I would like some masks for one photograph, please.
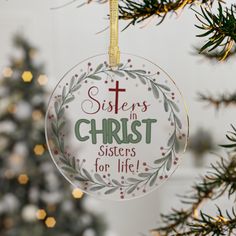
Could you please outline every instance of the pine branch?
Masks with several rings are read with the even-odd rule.
[[[178,233],[177,236],[184,236],[188,235],[203,236],[213,235],[217,236],[224,235],[231,235],[236,232],[235,230],[236,226],[236,214],[234,208],[232,208],[232,213],[230,214],[227,210],[226,212],[226,216],[222,214],[222,212],[218,206],[218,214],[215,218],[209,215],[202,212],[200,212],[200,217],[199,219],[195,219],[193,223],[189,224],[190,230],[186,232],[182,233]]]
[[[236,129],[232,124],[231,126],[233,131],[229,131],[227,135],[226,133],[226,137],[230,142],[230,144],[225,144],[220,146],[227,148],[232,148],[236,149]]]
[[[232,4],[230,8],[223,8],[221,3],[219,3],[218,10],[217,14],[212,13],[210,9],[205,8],[201,7],[201,13],[194,10],[196,12],[196,16],[199,21],[202,25],[196,25],[196,27],[206,32],[203,33],[196,36],[198,37],[209,37],[207,41],[201,48],[199,52],[201,53],[206,50],[209,52],[213,51],[213,50],[221,48],[221,52],[218,54],[222,55],[220,59],[225,60],[229,54],[235,51],[236,33],[236,5]]]
[[[218,109],[222,106],[224,106],[226,107],[230,105],[236,105],[236,92],[235,92],[231,94],[226,94],[219,95],[215,97],[211,96],[213,95],[208,95],[200,93],[199,94],[199,99],[203,101],[210,103],[208,104],[215,106],[217,110]]]
[[[199,53],[200,49],[201,48],[195,47],[193,52],[192,55],[197,56],[195,55],[201,56],[205,59],[210,60],[208,61],[215,63],[213,62],[218,62],[220,58],[222,58],[224,56],[224,52],[221,51],[223,50],[216,49],[210,52],[206,50],[201,52],[202,53]],[[236,53],[236,47],[234,47],[228,54],[226,59],[229,60],[231,58],[235,57]]]
[[[134,25],[143,21],[151,17],[156,16],[160,19],[159,20],[158,24],[162,23],[168,13],[174,13],[179,10],[184,8],[187,6],[192,6],[195,2],[199,2],[199,1],[193,0],[142,0],[140,1],[124,0],[119,1],[121,2],[119,7],[120,15],[120,19],[127,20],[131,21],[130,22],[127,26],[132,25],[130,24]],[[206,3],[210,5],[215,1],[213,0],[201,0],[200,4],[206,4]]]
[[[154,232],[158,232],[160,236],[161,235],[167,235],[165,236],[174,235],[195,235],[210,235],[206,233],[212,232],[217,233],[211,235],[222,235],[224,234],[217,234],[218,230],[221,233],[225,230],[231,231],[236,222],[236,218],[234,214],[233,215],[230,219],[230,221],[224,222],[217,220],[213,221],[214,218],[207,217],[207,215],[203,213],[200,214],[201,216],[199,220],[197,214],[199,208],[205,200],[209,199],[213,200],[218,198],[228,191],[228,197],[231,197],[236,191],[236,154],[228,160],[221,158],[221,160],[214,165],[212,165],[212,172],[207,174],[201,181],[200,183],[196,184],[192,187],[192,193],[184,196],[182,196],[182,200],[181,202],[191,206],[186,210],[177,210],[173,209],[171,214],[160,215],[164,224],[165,225],[153,230]],[[205,229],[202,231],[197,231],[201,227]]]

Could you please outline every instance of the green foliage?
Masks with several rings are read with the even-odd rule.
[[[130,24],[134,25],[143,21],[153,16],[158,16],[159,20],[158,24],[162,23],[167,15],[167,14],[171,13],[175,13],[178,10],[182,9],[188,5],[190,6],[197,1],[191,0],[143,0],[139,1],[125,0],[121,0],[119,9],[120,11],[120,19],[129,20],[130,22],[127,26],[132,25]],[[203,0],[199,2],[203,4],[209,3],[207,4],[212,4],[214,0]]]
[[[206,38],[208,37],[205,44],[199,49],[199,53],[201,53],[208,58],[217,58],[223,60],[235,54],[236,50],[235,41],[236,43],[236,5],[232,3],[230,7],[226,7],[226,2],[219,0],[147,0],[141,0],[137,1],[133,0],[119,0],[119,19],[130,21],[125,28],[126,29],[131,25],[135,25],[153,17],[157,17],[158,20],[157,25],[161,24],[169,14],[175,14],[179,11],[187,7],[191,8],[195,13],[200,25],[195,25],[204,33],[200,33],[197,37]],[[72,1],[67,1],[63,4],[51,9],[59,9],[71,5],[76,4],[78,0],[70,0]],[[82,3],[76,7],[79,7],[92,2],[107,3],[109,0],[89,0]],[[217,14],[213,12],[213,6],[215,2],[218,2]]]
[[[208,236],[208,235],[217,236],[228,235],[232,235],[235,233],[236,221],[236,214],[234,208],[232,209],[232,213],[229,213],[227,210],[225,216],[222,212],[218,206],[218,213],[217,217],[213,217],[209,215],[202,212],[200,212],[200,218],[196,220],[197,221],[189,225],[192,229],[192,230],[184,234],[178,234],[179,236],[182,235],[190,235],[195,233],[195,235]]]
[[[200,1],[200,11],[193,9],[200,24],[195,26],[204,32],[196,36],[199,37],[209,37],[205,44],[199,49],[199,53],[204,53],[203,55],[220,58],[220,59],[224,60],[230,55],[234,54],[235,50],[236,34],[236,21],[235,14],[236,6],[232,4],[230,8],[223,6],[220,0],[217,10],[217,14],[212,13],[212,8],[214,1]],[[120,13],[120,19],[128,20],[130,21],[126,28],[131,25],[134,25],[143,21],[151,17],[156,16],[160,21],[156,25],[161,24],[169,13],[175,13],[179,10],[182,9],[188,5],[188,6],[192,7],[196,1],[190,0],[183,1],[183,0],[176,1],[170,0],[146,0],[138,1],[122,0],[119,7]],[[208,49],[208,54],[204,51]],[[217,49],[222,49],[219,51],[215,50]],[[209,53],[213,51],[213,49],[215,53]]]
[[[200,205],[207,200],[212,200],[217,199],[224,195],[227,191],[229,198],[235,197],[236,189],[236,154],[226,159],[222,158],[212,166],[211,171],[207,175],[202,178],[201,182],[197,183],[192,187],[192,191],[187,195],[181,196],[181,202],[188,206],[189,204],[189,208],[179,210],[173,209],[171,213],[161,215],[162,219],[164,225],[153,230],[153,231],[165,236],[174,235],[182,236],[187,235],[197,236],[216,235],[233,235],[235,232],[236,222],[235,207],[232,208],[232,213],[226,212],[226,216],[223,215],[219,207],[218,208],[218,213],[216,217],[211,216],[199,210]],[[200,212],[200,216],[198,216],[198,211]]]
[[[1,78],[0,101],[0,187],[0,236],[24,236],[29,235],[40,236],[44,235],[51,236],[55,235],[82,236],[86,234],[86,230],[94,231],[95,236],[100,236],[104,235],[104,224],[101,219],[95,214],[87,211],[84,206],[84,202],[85,198],[79,200],[72,197],[72,188],[55,167],[51,160],[47,149],[44,130],[44,122],[46,111],[47,90],[38,81],[39,75],[43,74],[43,66],[35,63],[37,52],[28,41],[20,37],[16,37],[13,42],[17,49],[21,51],[22,58],[11,58],[9,66],[13,72],[5,75]],[[36,210],[43,209],[47,212],[47,217],[53,217],[57,220],[54,228],[47,228],[45,223],[46,217],[41,220],[36,219]],[[33,76],[32,81],[24,82],[22,76],[24,71],[30,71]],[[18,179],[21,174],[27,175],[28,181],[22,184]],[[40,153],[35,150],[36,145],[40,145],[41,149]]]
[[[226,134],[227,139],[231,142],[230,144],[220,145],[223,147],[228,148],[232,148],[236,149],[236,129],[232,124],[231,126],[233,131],[228,132],[228,134]]]
[[[235,206],[233,206],[231,212],[227,211],[223,214],[219,206],[217,207],[218,213],[216,217],[214,217],[201,211],[199,208],[205,201],[218,199],[227,193],[229,199],[234,198],[235,200],[236,192],[236,154],[233,152],[229,154],[228,159],[222,158],[214,164],[211,165],[211,171],[201,179],[201,181],[197,183],[192,187],[192,191],[187,195],[181,196],[181,202],[189,207],[185,209],[178,210],[174,209],[170,213],[161,215],[162,220],[164,225],[153,230],[154,232],[158,232],[158,234],[167,236],[171,235],[182,236],[188,235],[197,236],[202,236],[213,235],[217,236],[224,235],[235,235],[236,223],[236,219]],[[225,136],[231,141],[231,144],[221,145],[226,148],[236,148],[236,128],[232,126],[233,131]]]
[[[202,25],[195,25],[197,27],[205,32],[196,36],[201,37],[209,37],[206,43],[200,48],[200,53],[207,49],[210,52],[217,48],[222,48],[222,51],[220,51],[219,55],[222,55],[221,59],[224,60],[235,46],[236,38],[236,5],[231,5],[230,9],[228,8],[223,9],[222,5],[223,4],[219,3],[218,10],[217,14],[212,13],[210,9],[205,8],[201,7],[201,13],[194,11],[196,12],[196,16],[199,21]]]

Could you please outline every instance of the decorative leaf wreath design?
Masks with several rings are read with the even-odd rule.
[[[94,191],[104,191],[104,194],[111,194],[120,191],[120,196],[122,200],[126,194],[130,194],[135,192],[135,190],[142,190],[144,193],[148,184],[150,188],[155,184],[158,177],[161,179],[168,178],[168,173],[173,164],[177,164],[178,159],[177,155],[180,149],[179,139],[186,135],[181,133],[182,124],[177,114],[180,112],[179,107],[174,101],[174,94],[168,86],[157,83],[155,78],[152,77],[156,75],[144,70],[134,70],[130,64],[131,60],[130,60],[125,65],[121,63],[115,71],[111,69],[106,62],[99,65],[97,67],[94,71],[90,68],[91,64],[88,64],[88,71],[83,73],[80,77],[78,75],[74,75],[68,84],[63,86],[61,95],[59,97],[54,103],[55,119],[52,119],[51,128],[54,135],[53,140],[56,147],[54,154],[58,156],[62,164],[61,168],[70,178],[79,182],[80,184],[83,183],[85,190]],[[75,99],[73,93],[80,89],[82,83],[88,79],[97,80],[102,80],[101,74],[105,74],[111,78],[114,74],[120,77],[128,77],[132,79],[138,79],[143,84],[147,86],[149,91],[152,91],[154,98],[159,99],[162,95],[163,101],[163,107],[165,112],[169,112],[169,121],[173,127],[173,131],[168,140],[166,148],[161,147],[162,153],[162,157],[153,161],[153,166],[147,165],[147,163],[142,163],[145,167],[145,172],[139,173],[137,178],[126,178],[122,177],[121,181],[109,178],[104,179],[100,174],[96,173],[92,175],[83,166],[84,161],[76,159],[74,156],[70,156],[65,150],[65,144],[63,135],[61,135],[63,129],[66,123],[63,117],[67,105]],[[49,119],[51,119],[54,115],[49,115]]]

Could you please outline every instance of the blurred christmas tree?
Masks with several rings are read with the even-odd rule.
[[[46,74],[42,74],[43,66],[34,64],[34,58],[37,51],[26,40],[21,37],[16,37],[14,41],[15,45],[22,53],[21,60],[12,58],[10,67],[4,69],[3,73],[3,77],[0,81],[0,181],[0,236],[25,236],[30,235],[39,236],[43,235],[70,236],[102,236],[104,231],[104,224],[97,216],[90,212],[86,211],[83,203],[82,192],[78,189],[70,189],[71,187],[58,172],[53,165],[50,159],[45,142],[44,129],[45,103],[46,94],[44,86],[47,82]]]

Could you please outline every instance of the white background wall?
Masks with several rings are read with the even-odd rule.
[[[129,28],[120,34],[120,47],[122,52],[128,52],[142,56],[155,62],[171,75],[182,91],[189,108],[190,122],[190,134],[194,132],[198,126],[202,126],[212,131],[218,143],[224,142],[224,134],[230,127],[230,123],[235,124],[235,108],[223,109],[217,112],[197,100],[197,91],[217,93],[226,91],[233,92],[236,88],[236,74],[235,57],[226,63],[212,63],[192,54],[194,46],[199,45],[201,41],[194,36],[199,32],[193,25],[197,23],[193,11],[186,9],[185,11],[167,18],[164,23],[157,27],[155,18],[145,27],[141,29],[144,24]],[[50,90],[55,86],[64,73],[74,65],[86,58],[97,54],[107,52],[109,37],[109,30],[99,34],[95,34],[108,26],[107,16],[108,12],[108,4],[101,5],[93,4],[76,9],[77,3],[56,11],[49,10],[51,6],[55,6],[67,0],[43,0],[39,1],[33,0],[0,0],[0,71],[8,64],[8,57],[13,52],[11,38],[15,32],[19,32],[28,37],[40,50],[40,56],[39,61],[44,61],[50,80],[48,88]],[[159,189],[151,194],[141,199],[120,203],[97,201],[91,198],[88,199],[87,204],[92,211],[97,210],[105,213],[111,229],[118,236],[136,236],[140,232],[144,232],[156,226],[159,219],[159,213],[178,205],[176,194],[181,193],[192,185],[194,178],[204,170],[193,169],[191,156],[188,152],[181,167],[173,177]],[[209,155],[208,160],[213,161],[217,158],[213,155]],[[121,22],[121,29],[126,23]],[[223,200],[222,204],[226,205],[226,201]],[[81,4],[82,0],[76,1]]]

